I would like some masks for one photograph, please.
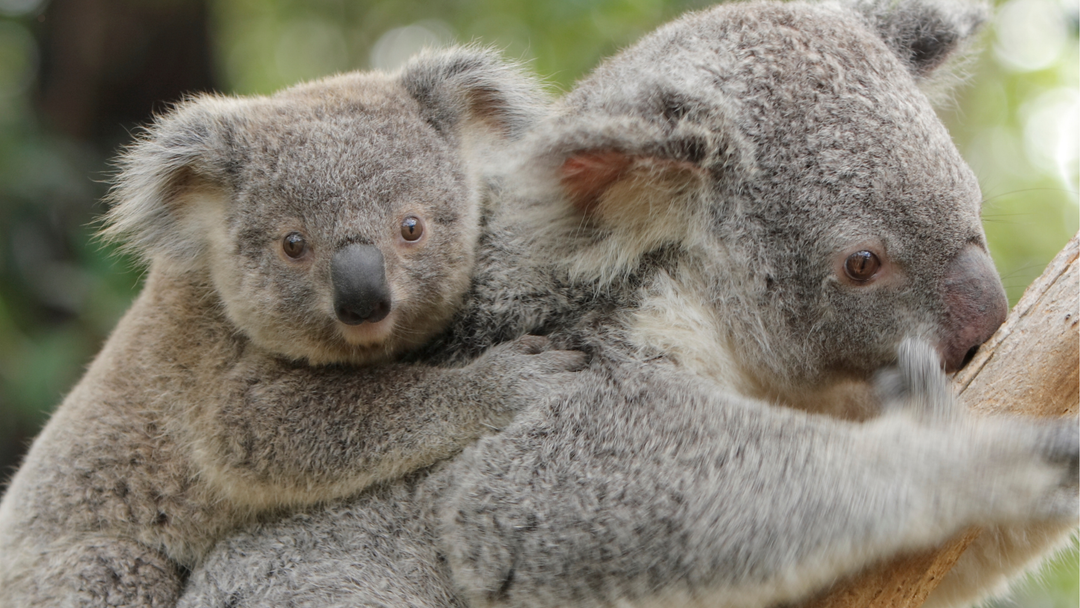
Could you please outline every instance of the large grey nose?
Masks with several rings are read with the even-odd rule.
[[[383,254],[376,246],[363,244],[354,244],[341,248],[331,259],[331,276],[334,293],[334,307],[336,316],[341,322],[351,325],[358,325],[368,321],[374,323],[383,319],[389,314],[391,307],[391,297],[386,279]]]
[[[943,292],[946,310],[943,332],[942,355],[946,365],[946,371],[952,372],[963,368],[972,358],[980,345],[990,338],[1007,317],[1008,305],[1006,294],[989,255],[982,249],[974,245],[969,245],[954,258],[943,282]]]

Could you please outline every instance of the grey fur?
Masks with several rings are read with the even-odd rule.
[[[523,144],[520,161],[495,188],[496,207],[483,235],[473,286],[461,316],[424,356],[452,360],[529,331],[545,331],[556,343],[591,350],[591,367],[509,425],[432,470],[365,494],[342,506],[251,530],[226,540],[192,577],[181,606],[597,606],[632,605],[770,606],[797,601],[876,560],[937,544],[966,526],[999,524],[1008,531],[1065,529],[1077,519],[1077,422],[971,418],[957,410],[934,351],[948,351],[952,334],[992,332],[1000,313],[956,323],[954,307],[972,294],[953,290],[957,258],[985,256],[978,187],[917,84],[970,33],[977,10],[943,11],[917,1],[860,6],[758,3],[717,7],[671,23],[595,70]],[[845,281],[837,260],[863,246],[885,255],[885,270],[867,285]],[[986,582],[1018,564],[1000,559],[954,587],[960,594],[931,602],[956,605],[986,591]],[[899,360],[898,370],[885,385],[888,407],[869,397],[875,372]],[[942,43],[923,66],[912,44],[928,31]],[[990,289],[980,301],[996,311],[1001,293]],[[385,563],[400,551],[403,576]]]
[[[528,336],[451,368],[391,362],[445,328],[468,288],[484,199],[474,155],[507,143],[540,114],[544,101],[530,80],[486,50],[461,49],[419,57],[396,74],[350,73],[259,98],[201,97],[185,102],[157,121],[123,159],[106,235],[122,239],[150,263],[145,288],[89,369],[38,437],[0,504],[0,606],[169,606],[176,602],[185,570],[194,567],[226,530],[259,517],[330,500],[432,464],[502,426],[538,392],[558,383],[584,363],[582,353],[545,351],[547,339]],[[335,320],[330,265],[334,252],[358,243],[379,248],[393,302],[388,318],[379,322],[348,326]],[[408,213],[424,219],[427,228],[420,239],[405,240],[400,223]],[[291,259],[282,248],[284,235],[302,231],[309,247]]]
[[[909,408],[914,415],[927,422],[948,421],[960,411],[956,403],[948,383],[948,378],[935,366],[924,365],[926,361],[935,361],[933,350],[926,342],[907,339],[901,342],[898,353],[899,364],[897,368],[887,368],[875,376],[876,393],[884,408],[895,407]]]
[[[879,0],[856,0],[851,5],[876,28],[889,47],[906,63],[913,74],[920,79],[928,76],[950,58],[964,42],[968,41],[988,17],[988,5],[978,2],[962,2],[953,0],[925,1],[883,2]]]

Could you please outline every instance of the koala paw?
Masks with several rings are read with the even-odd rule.
[[[505,356],[518,357],[523,366],[522,371],[535,374],[546,375],[569,373],[580,371],[585,368],[588,362],[588,358],[586,354],[580,351],[560,350],[550,350],[550,341],[547,337],[534,335],[527,335],[495,348],[492,353],[496,356]]]
[[[1075,417],[1048,422],[1043,434],[1044,438],[1042,442],[1043,456],[1050,464],[1061,466],[1064,471],[1063,483],[1065,487],[1077,488],[1080,484],[1080,422]]]
[[[1080,429],[1076,418],[1050,419],[1036,419],[1020,416],[972,416],[947,432],[951,437],[941,439],[942,446],[956,440],[954,454],[962,463],[956,471],[965,471],[949,484],[949,495],[966,497],[965,502],[987,518],[980,523],[1004,524],[1055,521],[1073,521],[1080,513],[1080,496],[1078,492],[1078,460],[1080,456]]]
[[[907,338],[899,345],[897,366],[878,373],[875,382],[876,392],[887,410],[899,410],[914,416],[919,421],[936,422],[955,420],[961,412],[948,379],[945,374],[940,356],[930,344],[922,340]]]
[[[1061,419],[1032,421],[1035,450],[1037,457],[1047,471],[1047,483],[1049,489],[1033,511],[1033,515],[1041,519],[1074,521],[1080,514],[1080,423],[1075,416]],[[1013,436],[1019,434],[1020,421],[1014,421],[1008,432]]]
[[[540,336],[528,335],[492,348],[472,365],[474,373],[480,374],[488,385],[499,387],[499,404],[491,404],[497,409],[507,413],[514,413],[556,391],[573,380],[574,374],[587,367],[588,357],[584,352],[564,350],[550,350],[550,339]]]

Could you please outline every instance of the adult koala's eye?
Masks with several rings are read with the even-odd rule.
[[[306,253],[308,248],[303,235],[298,232],[290,232],[282,239],[282,250],[290,259],[299,259]]]
[[[422,220],[415,216],[408,216],[402,220],[400,228],[401,230],[401,235],[406,241],[413,242],[417,241],[423,234],[424,230],[424,225]]]
[[[866,282],[873,278],[881,267],[881,262],[878,256],[873,252],[866,250],[862,250],[850,254],[845,261],[844,266],[844,271],[850,279],[856,282]]]

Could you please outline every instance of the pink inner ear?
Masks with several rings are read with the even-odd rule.
[[[592,212],[602,196],[628,169],[632,161],[632,157],[620,152],[608,150],[604,151],[584,153],[569,157],[561,166],[561,180],[573,204],[581,211],[587,214]]]

